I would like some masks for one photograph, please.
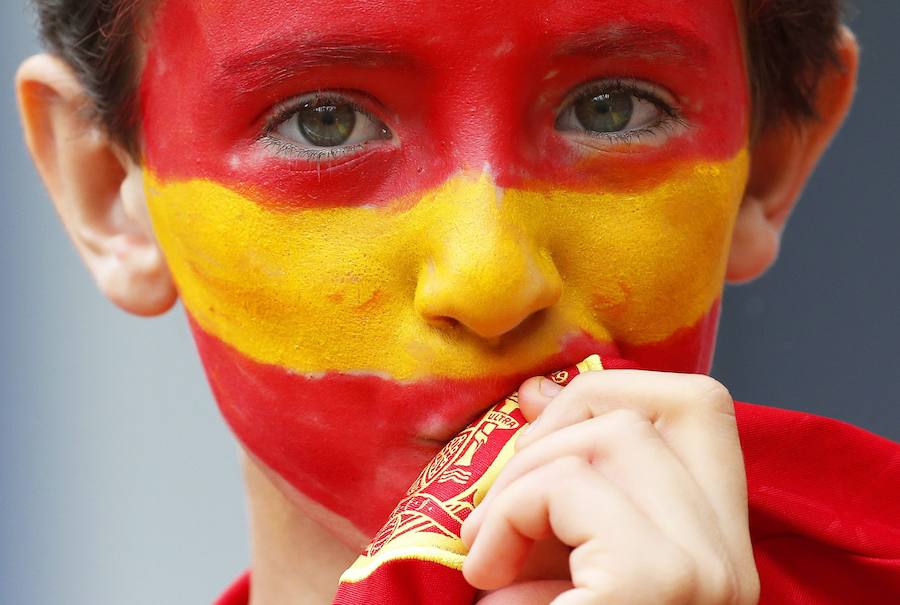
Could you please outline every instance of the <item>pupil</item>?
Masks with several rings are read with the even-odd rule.
[[[312,144],[319,147],[335,147],[343,144],[350,138],[356,124],[356,112],[350,105],[333,103],[320,105],[311,103],[304,106],[298,114],[299,127],[304,137]]]
[[[618,132],[624,130],[631,120],[634,109],[632,95],[624,92],[614,92],[586,96],[577,102],[575,108],[576,117],[582,127],[589,131],[605,133]]]

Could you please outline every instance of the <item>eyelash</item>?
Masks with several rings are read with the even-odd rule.
[[[602,132],[584,131],[581,136],[604,140],[609,145],[629,145],[641,142],[642,138],[664,132],[671,132],[686,124],[678,109],[652,90],[653,86],[633,79],[614,79],[591,84],[568,97],[555,119],[559,117],[561,111],[587,96],[603,93],[626,93],[653,104],[662,114],[659,120],[651,126],[628,131],[607,133]],[[281,104],[266,122],[259,140],[264,147],[290,159],[295,159],[320,165],[347,156],[353,155],[365,148],[366,142],[332,149],[311,149],[298,146],[281,138],[273,136],[273,132],[297,113],[303,104],[311,100],[317,104],[331,102],[345,104],[377,123],[382,121],[347,96],[320,91],[292,99]]]
[[[574,103],[588,96],[604,93],[627,93],[637,98],[652,103],[662,114],[659,120],[651,126],[622,132],[605,133],[601,132],[583,131],[583,136],[602,139],[611,145],[629,145],[641,142],[642,137],[655,135],[661,132],[672,132],[687,124],[680,111],[673,105],[663,99],[661,93],[655,92],[656,86],[634,79],[611,79],[588,85],[567,98],[560,111],[564,110]],[[561,115],[558,110],[557,116]]]
[[[289,141],[273,136],[274,131],[297,114],[302,105],[311,101],[317,104],[330,102],[345,104],[378,124],[382,121],[348,97],[330,92],[319,91],[293,98],[280,104],[266,121],[263,131],[259,138],[259,142],[267,149],[271,149],[288,158],[301,160],[319,165],[325,162],[332,161],[344,156],[352,155],[364,149],[367,143],[359,143],[331,149],[314,149],[304,148],[293,144]]]
[[[272,149],[281,154],[286,156],[290,159],[300,159],[319,164],[337,159],[344,156],[353,154],[363,149],[366,144],[358,144],[332,149],[310,149],[297,146],[287,141],[266,135],[260,140],[264,147],[268,149]]]

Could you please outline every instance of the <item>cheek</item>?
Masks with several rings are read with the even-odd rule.
[[[187,309],[203,328],[258,361],[302,371],[322,371],[377,356],[379,352],[366,344],[377,341],[381,332],[409,319],[409,311],[403,303],[408,296],[410,271],[416,260],[399,252],[416,248],[409,246],[409,235],[398,230],[392,217],[382,213],[370,218],[364,210],[340,208],[303,211],[279,211],[211,181],[197,180],[164,184],[147,174],[151,213],[157,233]]]
[[[209,379],[225,417],[247,448],[304,494],[371,533],[434,451],[413,438],[435,424],[439,431],[461,426],[476,411],[529,376],[541,374],[593,353],[624,355],[655,369],[698,371],[708,364],[730,234],[747,173],[747,154],[743,151],[730,161],[690,163],[668,171],[662,182],[633,189],[640,193],[507,189],[499,199],[488,177],[461,176],[413,198],[397,200],[391,209],[343,208],[282,212],[208,180],[165,183],[147,173],[147,193],[154,226],[190,315]],[[499,353],[479,341],[428,328],[412,304],[421,270],[449,248],[487,264],[505,262],[483,243],[485,231],[495,230],[504,246],[525,240],[549,253],[564,283],[563,296],[539,326]],[[467,295],[501,304],[489,283],[472,282]],[[371,473],[359,460],[390,471]],[[372,505],[360,512],[359,498],[368,498]]]
[[[566,323],[564,315],[505,349],[495,350],[463,330],[447,331],[433,328],[416,310],[416,291],[424,274],[461,256],[495,264],[507,263],[508,257],[495,253],[498,246],[511,253],[517,231],[535,228],[550,217],[545,213],[529,218],[524,216],[533,197],[509,195],[509,202],[498,210],[494,185],[482,175],[464,175],[410,198],[399,198],[387,208],[334,208],[281,212],[226,187],[203,180],[166,183],[147,173],[148,200],[155,228],[185,305],[198,326],[253,361],[305,375],[329,372],[368,372],[402,381],[416,381],[437,376],[463,380],[514,373],[541,364],[567,340],[581,336],[579,326]],[[497,303],[496,284],[483,280],[457,280],[462,298]],[[608,342],[605,331],[591,330],[597,341]],[[496,227],[497,239],[483,237],[490,224]],[[498,223],[515,224],[515,228],[497,227]],[[485,271],[493,276],[503,271]]]
[[[154,225],[186,306],[201,327],[255,360],[300,372],[376,369],[402,381],[437,375],[462,378],[532,367],[568,333],[581,329],[599,342],[644,345],[662,341],[706,316],[720,295],[733,225],[747,175],[748,154],[744,151],[722,162],[697,161],[666,169],[665,179],[658,183],[648,175],[639,176],[642,186],[605,193],[551,189],[505,189],[500,199],[485,175],[457,176],[436,189],[395,201],[390,208],[332,208],[281,212],[205,179],[163,184],[147,174],[147,188]],[[521,241],[548,253],[565,287],[547,329],[535,333],[499,358],[481,347],[427,327],[413,305],[420,276],[444,260],[478,256],[479,262],[500,265]],[[492,284],[473,281],[459,284],[468,299],[491,301]]]
[[[653,183],[651,187],[604,194],[548,192],[543,200],[533,200],[529,214],[540,213],[540,206],[551,209],[542,228],[566,287],[567,305],[586,314],[578,323],[594,321],[607,327],[613,340],[628,346],[647,345],[664,341],[680,330],[694,325],[708,315],[720,296],[732,232],[747,177],[748,153],[742,150],[732,159],[719,162],[696,162],[664,167],[665,178],[655,179],[653,166],[630,179]]]

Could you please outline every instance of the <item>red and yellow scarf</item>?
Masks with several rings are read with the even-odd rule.
[[[847,605],[855,602],[871,605],[896,603],[900,592],[900,445],[844,423],[803,413],[737,402],[736,414],[745,460],[749,494],[751,533],[756,561],[762,584],[761,605]],[[333,605],[471,605],[477,592],[465,581],[460,570],[466,553],[459,535],[462,524],[484,496],[495,477],[512,454],[516,436],[526,425],[514,394],[498,403],[450,442],[424,470],[371,544],[343,577]],[[630,362],[594,357],[571,369],[555,373],[549,377],[563,385],[584,370],[635,368]],[[249,595],[249,575],[234,586],[215,605],[246,605]]]

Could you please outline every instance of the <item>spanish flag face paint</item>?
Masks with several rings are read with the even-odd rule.
[[[220,408],[245,447],[299,493],[371,535],[440,445],[525,378],[572,364],[595,352],[630,358],[649,368],[705,372],[709,367],[732,228],[747,179],[747,95],[738,21],[730,0],[484,1],[372,0],[285,2],[278,0],[164,0],[152,21],[141,91],[148,203],[158,238],[174,275]]]

